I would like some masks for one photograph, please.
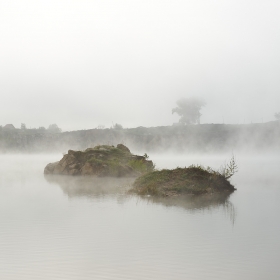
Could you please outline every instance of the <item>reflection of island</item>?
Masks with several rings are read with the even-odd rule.
[[[161,204],[168,207],[175,206],[182,207],[182,208],[191,210],[208,209],[223,206],[227,207],[230,203],[228,199],[229,199],[230,193],[216,193],[212,194],[207,194],[198,196],[194,195],[183,195],[176,197],[177,196],[165,197],[157,197],[149,196],[144,198],[149,202],[154,203]]]
[[[104,177],[78,176],[74,176],[68,177],[70,176],[56,175],[45,175],[45,178],[48,182],[58,184],[65,194],[70,197],[87,197],[91,198],[104,196],[115,195],[119,195],[126,194],[128,189],[130,188],[135,179],[136,178],[120,178]]]
[[[234,206],[229,200],[231,193],[215,193],[211,194],[206,194],[198,196],[194,195],[185,195],[166,197],[144,196],[141,198],[149,203],[158,204],[162,205],[166,207],[178,207],[187,210],[188,212],[209,211],[216,209],[221,208],[223,211],[229,218],[234,225],[234,223],[236,218],[236,214]]]
[[[187,195],[166,197],[146,196],[138,196],[129,192],[135,179],[136,178],[111,178],[105,177],[101,178],[88,176],[77,176],[49,175],[45,175],[45,177],[48,182],[58,184],[65,194],[69,197],[82,197],[95,198],[109,196],[114,196],[118,197],[121,195],[127,197],[138,197],[143,201],[150,203],[160,204],[169,207],[179,207],[191,211],[208,210],[221,207],[228,213],[233,221],[235,217],[234,205],[229,201],[230,193],[226,192],[222,193],[214,193],[197,196],[193,195]]]

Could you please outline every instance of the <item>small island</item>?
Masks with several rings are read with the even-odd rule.
[[[230,183],[226,177],[218,172],[208,168],[206,169],[201,166],[191,166],[187,168],[178,168],[170,170],[165,169],[148,173],[136,179],[133,185],[131,192],[141,195],[164,196],[175,196],[187,194],[195,195],[219,193],[232,193],[235,189]]]
[[[122,144],[118,144],[117,146],[99,145],[93,148],[89,148],[84,151],[77,151],[69,150],[60,161],[53,163],[49,163],[44,170],[44,174],[74,175],[89,175],[97,177],[137,177],[143,174],[154,170],[154,165],[152,161],[148,160],[146,155],[142,156],[132,154],[126,146]]]
[[[223,192],[232,193],[235,189],[228,180],[237,170],[234,158],[226,165],[217,172],[209,167],[205,168],[199,165],[193,165],[189,167],[172,169],[155,170],[155,166],[151,160],[148,160],[147,154],[141,156],[132,154],[128,148],[122,144],[118,144],[117,146],[101,145],[81,151],[77,151],[69,150],[60,161],[53,163],[49,163],[45,168],[44,172],[47,176],[48,174],[65,175],[77,175],[99,177],[137,177],[132,186],[130,193],[134,193],[140,195],[165,196],[176,196],[186,194],[197,195],[219,193]]]

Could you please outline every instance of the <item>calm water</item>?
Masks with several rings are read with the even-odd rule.
[[[125,195],[131,183],[131,179],[100,179],[56,177],[44,178],[43,169],[48,162],[59,160],[60,155],[42,156],[20,156],[2,155],[0,167],[0,279],[71,279],[213,279],[280,279],[280,156],[237,157],[239,172],[233,177],[232,182],[238,190],[229,197],[205,197],[193,199],[162,199],[142,198]],[[158,156],[153,158],[159,168],[167,167],[186,166],[196,162],[218,168],[227,157],[184,157]]]

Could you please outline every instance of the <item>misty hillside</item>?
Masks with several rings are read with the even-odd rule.
[[[183,151],[188,152],[226,152],[235,150],[254,151],[271,151],[280,149],[280,121],[268,122],[270,123],[239,125],[217,124],[187,125],[183,126],[142,127],[126,129],[96,129],[73,131],[60,133],[56,133],[33,129],[0,129],[0,150],[2,153],[9,152],[65,152],[70,149],[81,150],[101,144],[117,145],[119,142],[125,144],[135,151],[150,152],[179,152]]]

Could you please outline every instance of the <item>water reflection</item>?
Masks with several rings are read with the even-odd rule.
[[[188,195],[184,195],[176,197],[145,197],[146,200],[152,203],[159,203],[164,205],[168,207],[175,206],[177,206],[190,210],[209,209],[221,206],[224,206],[230,203],[229,201],[230,193],[222,193],[220,194],[210,194],[198,196]]]
[[[45,179],[50,183],[54,183],[59,185],[63,192],[70,198],[75,197],[85,197],[92,198],[110,196],[125,195],[131,187],[133,182],[134,182],[135,178],[100,178],[88,176],[75,176],[52,175],[45,175]]]
[[[110,196],[116,196],[117,198],[124,197],[129,197],[134,196],[129,192],[135,179],[136,178],[107,178],[85,177],[72,177],[56,175],[45,175],[45,177],[48,182],[58,184],[64,193],[70,198],[77,197],[84,197],[93,198]],[[137,198],[148,203],[160,204],[169,207],[179,207],[189,211],[208,210],[221,207],[228,213],[233,222],[235,218],[235,212],[233,204],[229,200],[231,193],[227,192],[226,193],[214,194],[210,194],[199,196],[188,195],[169,197],[160,197],[142,196]]]
[[[179,207],[189,211],[190,212],[195,212],[203,210],[210,211],[219,208],[221,208],[229,218],[234,225],[236,217],[236,212],[233,204],[229,200],[231,193],[226,193],[222,193],[210,194],[198,196],[188,195],[184,195],[176,197],[145,197],[141,198],[144,199],[149,203],[161,204],[167,207]]]

